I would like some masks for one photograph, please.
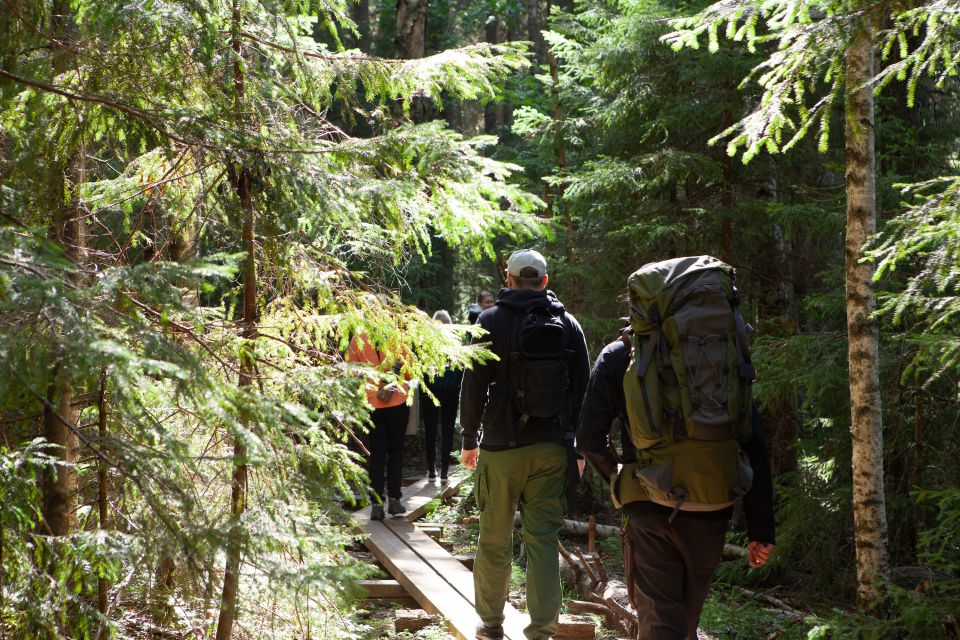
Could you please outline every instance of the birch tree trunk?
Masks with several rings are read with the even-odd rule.
[[[250,169],[246,165],[234,166],[229,171],[243,215],[242,243],[246,254],[243,270],[243,318],[241,326],[241,334],[245,342],[240,358],[239,386],[244,387],[253,385],[254,367],[253,354],[257,332],[257,285],[256,252],[254,237],[255,225],[255,212],[252,199]],[[245,510],[247,493],[247,447],[239,437],[235,436],[231,493],[231,525],[226,558],[221,606],[215,640],[229,640],[232,636],[232,629],[236,618],[243,536],[241,518]],[[231,42],[234,56],[233,63],[235,112],[238,126],[242,131],[246,123],[244,115],[245,86],[242,62],[241,26],[242,22],[240,0],[234,0],[233,8]]]
[[[862,262],[864,244],[876,228],[874,124],[874,102],[870,87],[863,87],[874,76],[874,55],[872,39],[868,26],[864,24],[855,35],[846,56],[846,123],[845,130],[847,218],[845,255],[846,273],[846,301],[852,433],[853,504],[857,566],[858,598],[862,606],[870,608],[882,603],[884,595],[878,581],[888,577],[887,529],[884,490],[882,419],[879,380],[878,329],[871,316],[877,306],[872,279],[874,272],[871,264]]]

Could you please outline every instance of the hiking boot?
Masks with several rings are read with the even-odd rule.
[[[397,515],[405,513],[406,509],[398,498],[389,498],[387,511],[392,515]]]
[[[428,479],[435,479],[436,477],[436,471],[434,467],[430,467],[428,471]]]
[[[504,634],[502,625],[491,626],[487,626],[480,622],[476,627],[476,640],[503,640]]]
[[[381,505],[374,505],[371,510],[370,520],[377,521],[381,521],[385,519],[384,507]]]
[[[448,476],[447,472],[442,472],[440,476],[440,480],[441,484],[446,484],[448,481]]]

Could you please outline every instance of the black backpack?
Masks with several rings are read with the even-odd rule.
[[[563,320],[563,312],[554,313],[547,304],[521,309],[511,307],[515,314],[510,351],[506,369],[509,383],[516,407],[520,413],[517,430],[522,430],[530,418],[557,418],[565,429],[570,406],[570,400],[568,362],[569,358],[567,328]]]

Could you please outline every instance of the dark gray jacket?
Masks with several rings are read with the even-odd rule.
[[[580,409],[589,374],[589,358],[583,331],[574,317],[567,312],[551,290],[500,289],[496,305],[484,311],[476,322],[490,334],[478,339],[481,343],[488,342],[490,350],[498,356],[498,361],[492,360],[464,372],[461,394],[461,423],[464,449],[472,449],[478,445],[485,450],[504,450],[509,448],[514,435],[517,447],[540,442],[562,442],[564,431],[556,418],[531,418],[521,430],[516,429],[520,416],[507,381],[505,368],[511,348],[517,312],[547,302],[554,313],[562,312],[568,351],[572,352],[568,360],[570,410],[566,420],[568,430],[575,429],[580,417]]]

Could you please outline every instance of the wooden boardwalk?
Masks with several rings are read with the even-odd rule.
[[[456,494],[463,477],[453,477],[449,485],[439,485],[436,480],[423,479],[405,488],[403,502],[408,511],[403,517],[388,516],[384,521],[369,521],[369,508],[355,513],[354,518],[357,528],[367,534],[364,542],[367,547],[425,611],[442,616],[453,634],[461,640],[473,640],[478,619],[474,609],[473,574],[462,563],[430,537],[416,528],[413,522],[424,514],[430,501]],[[504,633],[507,640],[524,640],[523,629],[528,623],[528,617],[507,602],[505,609]]]

